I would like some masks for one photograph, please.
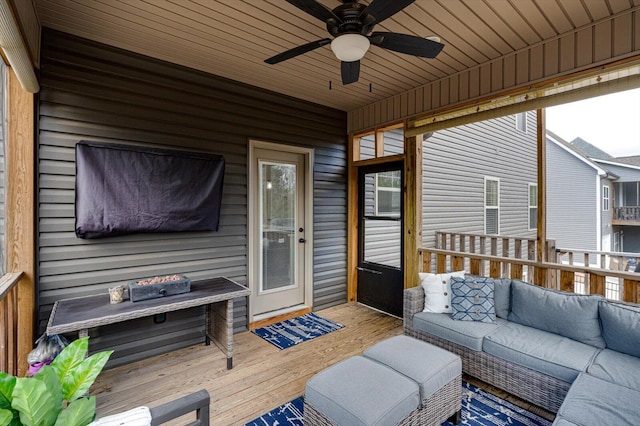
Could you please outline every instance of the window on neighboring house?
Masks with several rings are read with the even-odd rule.
[[[485,177],[485,233],[489,235],[498,235],[500,230],[499,223],[499,205],[500,193],[499,180],[494,178]]]
[[[515,126],[517,130],[526,133],[527,131],[527,113],[525,112],[520,112],[522,113],[517,113],[515,116]]]
[[[395,171],[382,172],[376,173],[376,187],[375,196],[376,215],[381,216],[400,216],[401,210],[401,170],[393,170]]]
[[[529,213],[529,230],[533,230],[537,229],[537,218],[538,206],[537,202],[538,196],[538,188],[537,184],[531,184],[531,182],[528,186],[529,200],[528,215]]]
[[[604,185],[602,189],[602,207],[603,211],[609,211],[610,207],[610,196],[609,191],[610,189],[608,185]]]

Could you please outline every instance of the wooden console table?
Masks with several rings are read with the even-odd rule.
[[[233,298],[249,296],[250,292],[248,288],[224,277],[219,277],[191,282],[191,292],[159,298],[135,302],[129,300],[116,304],[110,304],[108,294],[103,294],[59,300],[54,304],[46,330],[47,335],[66,333],[78,331],[80,337],[86,337],[90,328],[96,327],[183,309],[206,305],[205,326],[205,342],[208,346],[211,340],[227,355],[227,368],[231,369],[233,365]]]

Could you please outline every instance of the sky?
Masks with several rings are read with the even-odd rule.
[[[640,155],[640,88],[629,91],[616,93],[586,100],[552,107],[546,109],[546,128],[569,142],[579,137],[615,157]]]

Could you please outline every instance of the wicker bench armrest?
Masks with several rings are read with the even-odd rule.
[[[150,409],[152,417],[151,425],[154,426],[162,424],[194,411],[196,415],[196,420],[188,425],[191,426],[209,426],[209,415],[210,396],[206,390],[203,389],[185,396]]]
[[[403,303],[403,322],[405,330],[413,328],[412,318],[415,313],[421,312],[424,308],[425,297],[423,288],[420,286],[415,287],[404,290]]]

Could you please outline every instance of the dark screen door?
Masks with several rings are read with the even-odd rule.
[[[403,292],[404,288],[402,263],[403,257],[403,172],[402,162],[361,168],[359,172],[359,228],[358,279],[357,294],[358,302],[395,316],[402,317]]]

